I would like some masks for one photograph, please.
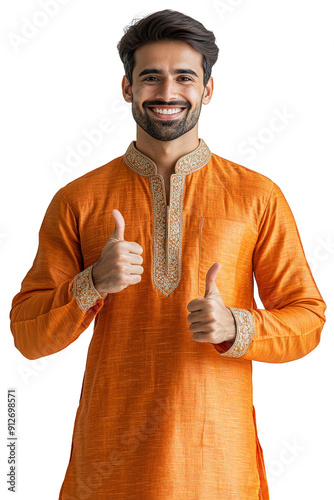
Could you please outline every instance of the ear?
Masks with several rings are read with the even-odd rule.
[[[204,89],[204,93],[202,101],[203,104],[208,104],[211,100],[213,92],[214,86],[214,84],[213,77],[211,76],[208,81]]]
[[[127,102],[131,103],[132,101],[131,87],[129,82],[126,76],[124,74],[122,81],[122,93],[125,100]]]

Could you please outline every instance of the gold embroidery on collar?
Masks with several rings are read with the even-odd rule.
[[[203,139],[200,139],[199,146],[194,150],[178,159],[175,166],[175,174],[187,174],[195,171],[207,164],[211,156],[211,152]],[[126,164],[133,170],[145,176],[157,175],[157,167],[154,161],[138,150],[135,146],[135,141],[132,141],[129,146],[123,158]]]
[[[167,218],[167,210],[165,200],[163,177],[157,173],[157,166],[154,161],[135,148],[134,140],[129,146],[123,158],[126,164],[134,171],[142,175],[149,177],[150,187],[152,195],[154,220],[153,225],[153,280],[157,288],[166,296],[173,292],[181,282],[182,268],[182,235],[183,219],[182,215],[184,182],[186,175],[198,170],[207,164],[211,157],[211,152],[204,140],[200,138],[200,144],[195,150],[179,158],[175,166],[175,173],[170,176],[170,193],[169,222]]]

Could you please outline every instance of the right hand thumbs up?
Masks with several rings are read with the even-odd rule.
[[[115,228],[109,239],[109,241],[118,241],[123,240],[124,242],[124,235],[125,223],[124,219],[122,215],[117,209],[113,209],[112,213],[114,220],[115,224]]]
[[[102,295],[106,293],[117,293],[130,285],[139,283],[141,280],[143,258],[141,256],[143,249],[138,243],[125,241],[124,238],[125,222],[121,213],[116,208],[112,212],[114,220],[115,228],[102,251],[101,255],[97,262],[93,265],[92,275],[94,286],[98,292]]]

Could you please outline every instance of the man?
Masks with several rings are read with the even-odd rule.
[[[95,329],[89,348],[80,402],[77,412],[69,462],[59,498],[63,500],[103,499],[184,500],[207,499],[242,500],[269,499],[262,449],[258,439],[252,395],[252,360],[279,363],[300,359],[318,346],[327,308],[312,277],[293,216],[281,189],[268,177],[215,155],[198,135],[198,122],[202,104],[209,104],[213,93],[211,70],[219,55],[213,34],[200,23],[179,12],[165,10],[146,17],[129,27],[117,47],[125,68],[122,84],[123,98],[130,103],[137,126],[137,139],[130,144],[125,154],[65,185],[52,199],[42,223],[37,256],[12,304],[11,327],[16,347],[30,360],[60,351],[77,339],[94,319]],[[258,309],[253,296],[253,271],[264,308]]]

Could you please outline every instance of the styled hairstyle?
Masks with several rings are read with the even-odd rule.
[[[133,70],[135,65],[135,51],[140,47],[151,42],[163,40],[174,40],[183,41],[189,44],[193,49],[202,54],[202,66],[204,74],[204,87],[211,76],[212,66],[217,62],[219,49],[215,42],[215,37],[212,31],[207,30],[200,22],[180,12],[168,9],[166,9],[149,15],[141,19],[133,19],[132,23],[124,28],[124,34],[117,46],[119,54],[124,66],[125,74],[131,86],[133,82],[132,79]]]

